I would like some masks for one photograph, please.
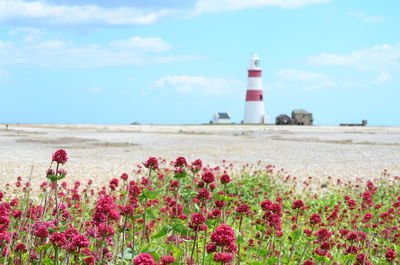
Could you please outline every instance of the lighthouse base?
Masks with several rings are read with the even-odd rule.
[[[267,122],[267,118],[265,114],[264,107],[264,102],[256,101],[247,101],[245,104],[245,113],[243,123],[262,124],[266,124]]]

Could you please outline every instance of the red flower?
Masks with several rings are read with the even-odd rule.
[[[68,158],[66,151],[62,149],[60,149],[56,151],[52,156],[52,161],[55,162],[59,164],[63,164],[67,162]]]
[[[200,190],[197,196],[197,199],[201,200],[204,199],[202,200],[207,200],[211,199],[211,195],[210,193],[207,189],[204,189]]]
[[[225,184],[230,183],[231,179],[230,179],[229,175],[225,174],[223,175],[222,175],[220,179],[221,183]]]
[[[215,177],[213,173],[209,171],[205,173],[202,176],[202,180],[206,183],[212,183],[215,179]]]
[[[297,200],[293,202],[292,205],[292,209],[299,209],[304,206],[304,202],[301,200]]]
[[[312,225],[320,223],[322,220],[320,215],[318,214],[312,214],[310,217],[310,222]]]
[[[385,255],[386,259],[388,262],[392,262],[396,257],[396,254],[394,250],[392,249],[388,249]]]
[[[77,235],[76,235],[72,238],[72,242],[75,247],[82,248],[88,247],[90,243],[88,238],[86,236],[79,234]]]
[[[171,264],[175,262],[175,258],[173,256],[169,256],[165,255],[161,257],[161,261],[162,265],[164,265]]]
[[[315,265],[315,263],[309,260],[307,260],[302,264],[305,265]]]
[[[187,166],[187,162],[185,158],[183,157],[178,157],[175,162],[174,165],[176,167],[185,167]]]
[[[156,264],[152,255],[149,254],[144,252],[136,256],[137,257],[133,260],[133,264],[136,265],[156,265]]]
[[[235,232],[229,225],[223,224],[218,227],[215,230],[211,235],[211,240],[218,246],[228,246],[232,244],[236,241]]]
[[[157,158],[153,157],[150,157],[144,164],[145,167],[149,169],[154,170],[158,169],[159,165]]]
[[[245,214],[249,213],[250,209],[250,207],[249,206],[245,204],[243,204],[239,205],[236,209],[236,212],[243,214]]]
[[[214,256],[214,261],[218,262],[222,262],[220,263],[224,264],[232,261],[234,257],[231,253],[224,253],[218,252],[220,253],[215,253]]]
[[[25,244],[21,243],[17,244],[15,247],[15,251],[18,252],[25,253],[27,250]]]
[[[67,241],[66,242],[66,238],[64,234],[59,232],[55,232],[50,236],[50,240],[53,245],[57,247],[61,247],[65,245]]]
[[[199,213],[194,213],[191,217],[191,222],[196,225],[201,225],[205,222],[206,218],[202,213],[198,212]]]

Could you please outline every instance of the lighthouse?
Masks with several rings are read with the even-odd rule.
[[[246,93],[245,110],[243,123],[263,124],[267,122],[265,113],[262,83],[262,71],[260,67],[260,58],[256,54],[252,54],[249,64],[248,75],[247,89]]]

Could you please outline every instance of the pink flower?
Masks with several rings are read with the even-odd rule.
[[[133,261],[133,265],[156,265],[156,264],[152,255],[149,254],[144,252],[136,256],[136,257]]]
[[[63,164],[67,162],[68,158],[66,151],[62,149],[60,149],[56,151],[52,156],[52,161],[55,162],[59,164]]]

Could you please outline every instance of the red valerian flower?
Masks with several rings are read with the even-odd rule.
[[[385,255],[386,259],[388,262],[392,262],[396,257],[396,254],[394,250],[389,248],[386,253]]]
[[[312,214],[310,217],[310,223],[313,225],[320,223],[322,220],[320,215],[318,214]]]
[[[144,164],[145,167],[149,169],[154,170],[158,169],[159,165],[159,163],[157,159],[158,158],[152,157],[148,158],[147,160]]]
[[[26,246],[25,244],[21,243],[17,244],[15,247],[15,251],[18,252],[25,253],[27,251]]]
[[[187,166],[187,162],[185,158],[183,157],[178,157],[175,162],[174,165],[176,167],[185,167]]]
[[[315,265],[315,263],[310,260],[306,260],[303,264],[304,265]]]
[[[196,225],[201,225],[205,222],[206,218],[202,213],[198,212],[199,213],[194,213],[191,217],[191,222]]]
[[[136,257],[133,261],[133,265],[156,265],[156,264],[152,255],[149,254],[144,252],[145,253],[141,253],[138,255]]]
[[[239,205],[236,209],[236,212],[239,213],[244,214],[248,214],[250,210],[250,207],[249,206],[245,204],[243,204]]]
[[[198,173],[202,168],[202,161],[199,159],[195,160],[195,161],[191,163],[191,171],[195,173]]]
[[[293,202],[292,205],[292,209],[299,209],[304,206],[304,202],[301,200],[297,200]]]
[[[214,182],[215,178],[214,174],[210,171],[208,171],[203,174],[202,175],[202,180],[206,183],[210,183]]]
[[[228,225],[224,224],[222,224],[214,230],[214,231],[211,235],[211,240],[218,246],[228,246],[232,244],[236,241],[235,233],[233,229]]]
[[[226,184],[230,183],[231,180],[228,174],[223,174],[220,178],[221,183]]]
[[[161,257],[161,261],[162,265],[166,265],[171,264],[175,262],[175,258],[173,256],[169,256],[165,255]]]
[[[72,238],[72,242],[75,247],[82,248],[88,247],[90,245],[90,241],[89,240],[86,236],[79,234],[77,235],[76,235]]]
[[[231,253],[223,253],[219,252],[214,254],[214,261],[218,262],[222,262],[220,263],[225,264],[232,261],[234,257]]]
[[[62,149],[60,149],[56,151],[52,156],[52,161],[55,162],[59,164],[63,164],[67,162],[68,158],[66,151]]]
[[[51,234],[50,239],[51,243],[55,246],[57,247],[61,247],[65,245],[67,241],[65,235],[63,233],[57,232],[55,232]]]

